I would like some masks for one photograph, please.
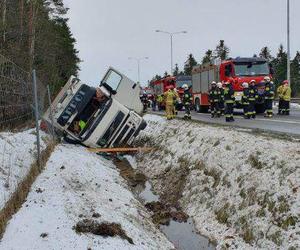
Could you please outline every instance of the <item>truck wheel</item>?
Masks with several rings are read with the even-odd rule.
[[[195,111],[199,113],[201,112],[201,108],[199,99],[197,98],[195,101]]]
[[[257,114],[262,113],[266,112],[265,111],[265,107],[264,104],[257,104],[255,107],[256,112]]]

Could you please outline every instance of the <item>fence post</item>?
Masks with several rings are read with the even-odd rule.
[[[38,100],[37,89],[36,72],[34,69],[32,72],[32,80],[34,93],[35,109],[35,117],[36,133],[37,151],[37,163],[40,170],[41,165],[40,164],[40,142],[39,125],[39,113]]]
[[[53,142],[55,140],[54,127],[54,123],[52,109],[51,94],[49,85],[47,85],[48,98],[49,108],[50,113],[51,125],[51,130]]]

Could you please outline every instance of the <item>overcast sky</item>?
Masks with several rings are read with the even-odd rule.
[[[141,62],[141,82],[145,83],[156,74],[163,74],[165,70],[170,71],[170,39],[166,34],[156,33],[156,29],[164,30],[172,32],[186,30],[188,34],[179,34],[174,37],[174,64],[178,63],[181,69],[189,53],[193,54],[199,62],[207,49],[214,49],[220,39],[224,39],[226,44],[230,47],[230,56],[251,56],[255,53],[258,54],[261,48],[266,45],[271,48],[272,54],[276,54],[278,47],[280,43],[286,44],[286,0],[150,0],[65,0],[65,5],[70,8],[68,15],[70,19],[69,23],[72,32],[77,41],[77,48],[80,52],[78,56],[82,59],[80,77],[86,83],[95,84],[99,83],[104,73],[109,66],[113,66],[133,79],[137,81],[137,65],[135,61],[127,59],[130,57],[149,57],[149,59]],[[300,48],[300,0],[291,0],[291,45],[292,57]]]

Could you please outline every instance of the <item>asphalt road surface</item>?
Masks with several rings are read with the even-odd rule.
[[[230,126],[245,128],[254,129],[259,129],[259,130],[275,132],[280,133],[285,133],[291,135],[295,135],[300,136],[300,109],[292,108],[290,116],[286,116],[276,115],[277,109],[278,108],[274,108],[275,115],[271,118],[265,118],[263,114],[257,115],[256,119],[252,119],[248,120],[243,118],[242,113],[235,113],[235,122],[227,123],[224,117],[218,118],[211,118],[211,115],[208,113],[198,113],[194,111],[191,112],[192,118],[194,120],[201,121],[207,123],[211,123]],[[182,118],[184,115],[184,111],[178,111],[178,117]],[[160,112],[156,111],[156,112],[149,111],[149,112],[159,114],[164,114],[164,112]]]

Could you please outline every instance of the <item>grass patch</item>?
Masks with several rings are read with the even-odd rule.
[[[88,219],[84,219],[84,220],[78,222],[73,228],[77,233],[91,233],[96,235],[100,235],[106,237],[110,237],[119,236],[123,239],[127,240],[130,244],[134,244],[132,238],[130,238],[122,228],[120,224],[114,223],[98,223],[97,221]]]
[[[220,210],[215,211],[216,218],[219,223],[223,224],[227,224],[230,214],[229,216],[229,210],[230,204],[228,203],[227,202],[224,206],[219,209]]]
[[[214,183],[212,187],[215,188],[218,186],[221,180],[221,172],[220,172],[216,169],[214,168],[209,170],[207,169],[204,170],[204,174],[208,176],[213,177],[214,181]]]
[[[261,169],[266,165],[258,159],[258,155],[255,155],[251,154],[248,159],[248,161],[252,168],[259,169]]]
[[[278,246],[281,246],[282,244],[282,240],[283,242],[281,231],[277,230],[279,231],[277,231],[274,233],[270,235],[267,235],[267,239],[271,240],[273,242]]]
[[[217,140],[213,145],[213,147],[215,147],[219,145],[220,145],[220,140]]]

